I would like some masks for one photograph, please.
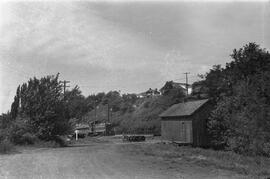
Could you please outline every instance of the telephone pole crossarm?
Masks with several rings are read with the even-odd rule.
[[[71,86],[67,86],[68,83],[70,83],[70,81],[64,80],[65,81],[60,81],[60,83],[63,83],[64,91],[64,98],[65,96],[66,88]]]

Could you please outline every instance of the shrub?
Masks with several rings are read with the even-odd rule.
[[[33,144],[37,141],[37,137],[35,135],[31,135],[33,134],[26,132],[28,133],[23,134],[22,139],[21,139],[24,144]]]
[[[33,135],[29,133],[21,134],[23,135],[18,135],[18,133],[12,135],[11,140],[14,144],[25,145],[25,144],[29,145],[34,144],[37,139],[36,136]]]
[[[11,151],[12,151],[13,147],[12,143],[8,140],[6,139],[2,141],[0,141],[0,154],[5,154]]]
[[[68,146],[66,139],[62,136],[57,136],[59,135],[55,136],[53,140],[57,143],[55,144],[57,144],[61,147],[65,147]]]
[[[37,139],[37,137],[30,132],[30,127],[21,120],[18,120],[14,121],[9,133],[11,142],[14,142],[12,143],[22,145],[29,144],[34,144]]]
[[[150,102],[148,101],[146,102],[145,102],[143,106],[145,107],[143,108],[149,108],[150,104]]]

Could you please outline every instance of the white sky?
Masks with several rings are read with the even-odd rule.
[[[268,49],[270,48],[270,21],[269,1],[263,2],[224,2],[163,2],[159,1],[151,2],[117,2],[71,1],[33,2],[29,1],[23,2],[6,2],[0,2],[0,96],[0,112],[5,112],[10,109],[17,86],[34,76],[40,77],[60,72],[60,78],[71,81],[71,86],[79,85],[84,95],[111,90],[120,90],[124,92],[142,92],[150,87],[159,89],[168,80],[173,80],[185,82],[184,72],[190,72],[190,82],[197,80],[196,74],[207,72],[213,64],[224,64],[230,61],[229,55],[234,48],[239,48],[249,42],[255,42]]]

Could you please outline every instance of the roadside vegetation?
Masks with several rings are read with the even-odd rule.
[[[238,50],[234,50],[231,56],[233,60],[223,68],[219,65],[214,66],[208,73],[204,75],[201,84],[208,88],[208,95],[217,103],[212,113],[208,123],[208,130],[212,138],[212,146],[216,148],[232,150],[241,154],[253,155],[270,156],[270,56],[269,52],[264,49],[261,49],[256,43],[250,43]]]
[[[210,167],[214,169],[219,169],[233,171],[237,173],[243,175],[248,177],[246,178],[266,178],[270,176],[270,159],[266,157],[256,156],[257,157],[247,156],[241,155],[231,151],[218,151],[210,149],[195,148],[187,146],[179,146],[175,144],[162,144],[164,143],[153,144],[145,144],[144,145],[136,144],[120,145],[118,149],[122,152],[125,152],[132,156],[133,155],[143,155],[149,157],[160,158],[160,160],[168,162],[168,166],[173,165],[185,165],[185,164],[201,166],[202,167]]]

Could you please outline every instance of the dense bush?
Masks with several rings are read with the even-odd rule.
[[[5,140],[0,141],[0,154],[3,154],[8,153],[13,150],[14,146],[13,145],[9,140],[5,139]]]
[[[66,139],[65,140],[64,136],[56,136],[55,135],[54,140],[56,143],[57,144],[61,147],[65,147],[68,146]]]
[[[13,142],[15,144],[21,144],[19,145],[28,144],[34,144],[37,139],[37,137],[30,132],[30,127],[23,122],[24,121],[18,121],[18,120],[14,122],[10,130],[9,137],[11,142]]]
[[[251,43],[243,48],[234,51],[232,55],[234,61],[228,63],[224,69],[218,68],[213,69],[206,77],[207,84],[216,89],[215,92],[209,95],[216,98],[217,104],[215,109],[212,113],[211,117],[208,123],[209,133],[211,134],[213,146],[217,147],[221,146],[240,153],[254,155],[265,155],[270,156],[270,73],[270,54],[264,50],[260,49],[258,45]],[[215,80],[220,81],[215,84]]]
[[[9,140],[9,130],[7,129],[1,129],[0,132],[0,155],[1,153],[3,154],[7,153],[13,150],[14,146],[13,145]]]

